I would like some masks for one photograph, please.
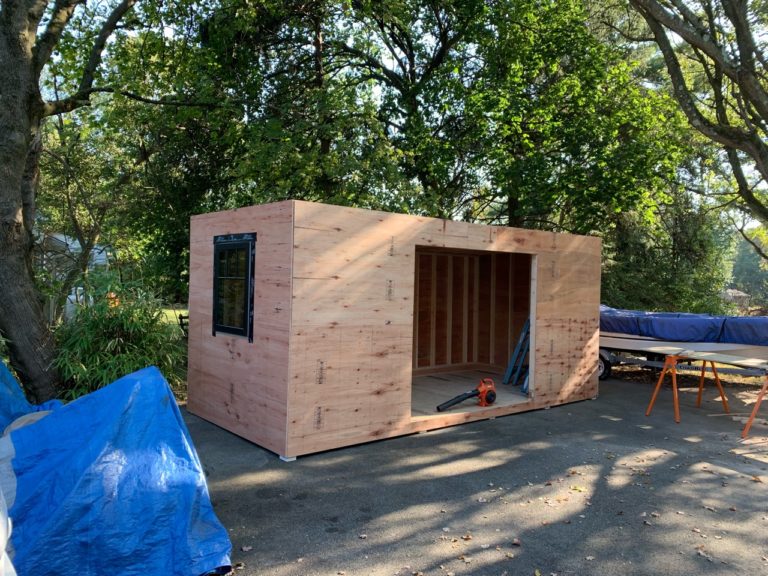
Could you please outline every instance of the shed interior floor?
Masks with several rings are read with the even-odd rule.
[[[436,416],[442,414],[450,414],[481,411],[488,408],[478,406],[476,398],[470,398],[456,405],[441,413],[436,411],[436,407],[452,398],[475,388],[482,378],[492,378],[496,386],[497,398],[493,405],[495,407],[526,403],[530,398],[520,391],[520,386],[502,385],[503,373],[483,370],[466,370],[454,372],[444,372],[415,376],[412,382],[412,416]]]

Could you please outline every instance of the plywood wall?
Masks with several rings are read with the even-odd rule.
[[[285,450],[290,324],[293,205],[290,201],[193,217],[191,222],[189,332],[188,405],[189,411],[280,454]],[[254,321],[253,344],[243,337],[222,333],[212,334],[213,237],[218,235],[257,232],[255,264]]]
[[[505,365],[511,345],[510,334],[518,332],[529,313],[534,316],[534,349],[544,352],[539,362],[531,360],[534,377],[543,383],[527,406],[507,408],[508,413],[595,396],[597,348],[589,348],[592,336],[596,344],[599,301],[599,239],[495,227],[299,202],[295,209],[291,367],[288,419],[288,454],[296,455],[505,413],[503,408],[477,415],[456,414],[430,419],[413,418],[410,409],[410,387],[415,364],[422,369],[449,366],[455,362]],[[564,326],[568,344],[553,345]],[[535,284],[545,266],[543,282]]]
[[[599,311],[600,241],[592,238],[488,226],[295,201],[193,217],[191,248],[189,410],[286,457],[593,397],[597,392],[597,358]],[[516,334],[530,313],[532,321],[532,400],[522,405],[490,408],[475,412],[416,417],[411,414],[411,388],[414,366],[422,370],[474,363],[504,365]],[[254,343],[237,336],[211,335],[213,235],[257,232]]]

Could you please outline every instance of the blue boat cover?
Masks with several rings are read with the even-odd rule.
[[[726,343],[735,343],[753,345],[768,346],[768,317],[730,317],[725,320],[720,341]]]
[[[47,574],[61,576],[144,576],[151,575],[200,576],[230,564],[231,545],[226,531],[214,514],[201,464],[168,384],[156,368],[150,367],[122,378],[108,386],[65,405],[54,403],[43,407],[53,411],[38,421],[4,435],[0,440],[0,473],[13,527],[11,541],[14,565],[20,576]],[[0,361],[0,416],[3,427],[20,414],[35,412],[38,408],[27,403],[10,371]]]
[[[768,346],[768,317],[728,317],[686,313],[661,313],[616,309],[602,305],[600,309],[600,331],[621,333],[653,338],[666,341],[728,343]]]

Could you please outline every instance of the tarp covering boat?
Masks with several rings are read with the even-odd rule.
[[[147,368],[120,379],[106,387],[67,404],[53,403],[40,407],[27,404],[19,385],[0,361],[0,426],[5,428],[20,417],[33,421],[0,437],[0,482],[13,526],[10,544],[13,563],[19,575],[95,576],[112,575],[126,576],[153,575],[196,576],[216,571],[223,573],[230,560],[231,545],[226,531],[214,514],[200,462],[167,382],[156,368]]]
[[[735,317],[685,313],[660,313],[630,310],[616,309],[603,305],[600,309],[600,326],[601,332],[619,333],[676,342],[703,342],[741,344],[753,346],[768,346],[768,317]]]

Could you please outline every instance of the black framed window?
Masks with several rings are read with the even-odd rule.
[[[253,293],[256,233],[248,233],[218,236],[214,237],[213,327],[213,334],[220,332],[245,336],[252,342],[253,330]]]

